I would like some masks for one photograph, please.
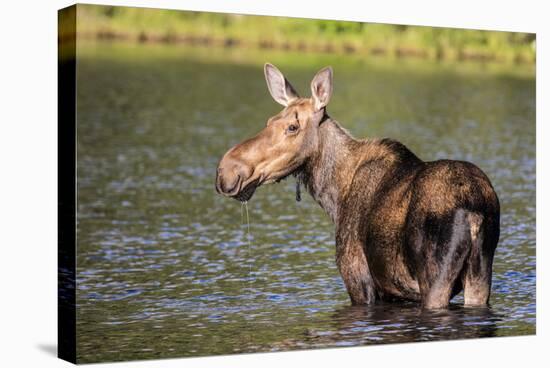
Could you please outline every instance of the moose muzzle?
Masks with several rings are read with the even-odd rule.
[[[233,156],[231,150],[223,157],[218,166],[216,177],[216,188],[217,192],[223,195],[234,198],[241,201],[246,201],[251,198],[256,188],[257,181],[249,182],[254,169],[249,165]]]

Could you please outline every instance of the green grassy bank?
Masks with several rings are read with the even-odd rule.
[[[534,63],[536,58],[535,35],[527,33],[470,30],[445,28],[306,19],[228,14],[108,6],[78,5],[77,14],[78,20],[77,31],[80,37],[110,39],[122,39],[135,42],[163,42],[200,44],[233,47],[271,48],[318,52],[378,54],[393,57],[411,57],[452,60],[475,60],[511,63]]]

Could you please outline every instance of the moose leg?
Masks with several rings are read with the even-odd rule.
[[[463,210],[457,210],[452,218],[435,218],[427,220],[429,224],[428,229],[424,229],[416,239],[416,248],[422,256],[417,258],[417,267],[420,271],[419,278],[419,285],[423,307],[431,309],[446,308],[451,300],[453,290],[457,282],[461,282],[459,278],[463,270],[465,261],[471,248],[470,229],[468,218],[468,212]]]
[[[487,238],[481,229],[481,224],[482,220],[481,216],[477,215],[470,218],[471,225],[472,248],[467,261],[466,270],[464,277],[464,304],[471,306],[482,306],[488,303],[491,289],[492,269],[492,264],[496,242],[489,235]]]
[[[479,258],[481,258],[477,256],[469,260],[469,264],[465,275],[464,286],[464,305],[475,306],[480,306],[487,305],[489,300],[491,285],[491,276],[492,278],[491,263]]]
[[[359,242],[347,242],[349,243],[337,245],[336,263],[340,272],[353,305],[370,304],[375,302],[375,290],[373,281],[369,269],[366,257],[363,249],[363,245]]]

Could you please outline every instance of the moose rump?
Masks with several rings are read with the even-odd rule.
[[[433,162],[423,162],[390,171],[392,178],[384,182],[374,193],[372,205],[361,208],[368,213],[364,226],[364,249],[371,274],[380,299],[402,298],[420,301],[427,308],[444,308],[455,295],[464,289],[464,304],[469,305],[484,305],[488,303],[491,285],[492,263],[499,236],[499,208],[498,199],[487,178],[480,169],[470,163],[460,161],[442,160]],[[364,295],[359,295],[360,303],[365,301]]]

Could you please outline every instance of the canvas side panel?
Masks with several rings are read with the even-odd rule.
[[[76,5],[58,11],[58,354],[60,358],[76,364],[76,263],[75,259],[76,245],[76,129]]]

